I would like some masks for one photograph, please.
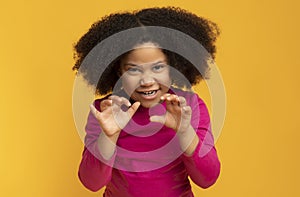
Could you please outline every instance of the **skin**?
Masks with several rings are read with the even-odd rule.
[[[150,43],[145,43],[134,50],[122,59],[120,69],[122,82],[124,91],[134,100],[140,102],[143,107],[149,108],[160,102],[160,97],[167,93],[171,84],[170,71],[170,67],[168,64],[167,59],[163,52],[158,48],[154,45]],[[156,93],[148,95],[144,94],[151,91]]]
[[[121,60],[120,70],[122,83],[124,91],[136,102],[132,105],[126,98],[113,95],[100,103],[101,112],[96,109],[93,105],[90,106],[91,111],[98,121],[102,131],[98,139],[98,144],[100,152],[105,159],[110,159],[115,151],[117,140],[121,131],[126,125],[139,107],[141,105],[144,107],[148,108],[152,107],[160,102],[166,101],[166,114],[162,116],[154,116],[150,117],[150,121],[161,123],[177,132],[180,142],[180,144],[186,155],[192,155],[199,141],[199,139],[195,131],[190,124],[192,111],[190,106],[187,106],[185,98],[175,95],[167,93],[171,84],[170,69],[169,65],[167,63],[167,59],[162,50],[152,43],[145,43],[140,45]],[[122,105],[129,107],[127,111],[120,110]]]

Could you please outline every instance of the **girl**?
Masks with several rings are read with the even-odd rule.
[[[189,197],[193,196],[188,176],[196,184],[204,189],[215,183],[219,175],[220,167],[210,128],[210,121],[208,111],[203,101],[194,93],[190,91],[191,86],[206,78],[209,69],[206,63],[200,65],[199,69],[186,59],[174,52],[163,48],[159,37],[146,29],[151,26],[167,27],[185,33],[194,39],[200,44],[214,57],[216,49],[214,43],[219,33],[217,26],[208,20],[178,8],[166,7],[164,8],[148,8],[132,12],[118,13],[107,16],[94,24],[75,46],[77,60],[73,69],[83,75],[87,83],[95,87],[97,94],[106,95],[92,104],[86,127],[85,147],[83,153],[78,175],[82,183],[90,190],[97,191],[106,185],[104,197],[121,197],[144,196],[171,197],[180,196]],[[108,65],[101,76],[97,76],[96,71],[103,69],[98,63],[82,67],[83,61],[97,44],[117,33],[136,27],[143,27],[143,33],[137,37],[134,37],[134,42],[128,42],[132,49],[121,55]],[[170,34],[170,39],[175,42],[177,47],[184,47],[184,43],[177,44],[175,37]],[[200,61],[208,61],[203,56],[199,55]],[[109,56],[111,50],[101,51]],[[119,47],[112,45],[112,50]],[[127,42],[127,40],[120,40],[120,42]],[[182,76],[187,80],[181,80]]]

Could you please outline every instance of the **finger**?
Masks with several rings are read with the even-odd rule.
[[[192,113],[192,110],[190,106],[185,106],[182,108],[183,114],[187,116],[188,115],[189,117]]]
[[[112,100],[112,104],[115,105],[119,105],[120,101],[121,103],[121,98],[119,96],[111,95],[113,96],[109,96],[108,99]]]
[[[169,94],[167,95],[166,96],[166,100],[170,101],[173,100],[175,95],[173,94]]]
[[[151,122],[157,122],[163,124],[164,124],[166,120],[166,116],[151,116],[150,119]]]
[[[119,111],[120,113],[122,100],[121,97],[115,95],[111,95],[113,96],[107,97],[112,100],[112,109],[116,116],[117,113],[118,114]]]
[[[131,104],[128,99],[124,97],[121,97],[113,95],[108,98],[110,99],[114,102],[112,103],[115,104],[119,106],[126,105],[124,106],[130,107],[131,105]]]
[[[100,104],[100,108],[102,112],[103,111],[107,109],[108,107],[112,106],[112,100],[108,99],[103,100]]]
[[[174,105],[180,106],[179,105],[179,97],[176,95],[173,94],[171,95],[166,99],[168,100]]]
[[[100,113],[93,104],[90,104],[90,109],[92,114],[96,117],[97,117],[97,114]]]
[[[169,93],[165,93],[165,94],[160,97],[160,98],[163,102],[164,99],[165,101],[167,97],[171,95]]]
[[[166,107],[168,111],[172,111],[176,108],[173,107],[175,106],[172,101],[171,96],[172,95],[168,95],[166,98],[165,103],[166,103]]]
[[[186,105],[186,99],[184,97],[180,96],[178,98],[180,105],[180,107],[185,107]]]
[[[121,105],[126,105],[124,106],[130,107],[131,105],[130,101],[126,98],[125,97],[121,97]]]
[[[112,100],[118,98],[119,98],[119,96],[113,95],[112,95],[107,98]]]
[[[167,107],[165,108],[170,109],[171,106],[172,108],[172,103],[168,98],[167,96],[165,100],[166,106]]]
[[[166,101],[166,107],[168,111],[173,111],[171,112],[179,111],[181,110],[179,105],[180,105],[179,101],[179,97],[178,96],[173,94],[174,95],[170,95],[167,97],[165,103]]]
[[[139,102],[135,102],[128,110],[127,112],[129,113],[130,117],[132,117],[139,107],[141,103]]]

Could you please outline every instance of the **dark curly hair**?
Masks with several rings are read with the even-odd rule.
[[[86,66],[82,66],[85,59],[96,45],[113,35],[122,31],[138,27],[144,27],[144,35],[135,39],[135,43],[128,43],[133,47],[144,42],[161,43],[156,37],[163,36],[148,32],[146,28],[152,26],[164,27],[176,30],[188,35],[194,39],[203,46],[213,59],[215,58],[216,48],[215,43],[216,39],[219,34],[219,30],[216,24],[204,18],[200,17],[181,8],[169,7],[164,7],[160,8],[157,7],[153,8],[148,8],[131,12],[115,13],[104,17],[93,24],[86,34],[82,36],[74,46],[75,51],[74,56],[76,62],[72,69],[75,71],[80,71],[87,83],[96,89],[96,92],[101,95],[109,93],[112,91],[119,78],[118,72],[121,58],[130,51],[109,62],[107,66],[102,66],[99,60],[96,64],[94,57],[93,62],[88,62]],[[190,88],[191,85],[195,85],[202,79],[208,78],[208,74],[209,68],[208,64],[202,64],[197,68],[189,61],[180,55],[172,51],[168,50],[161,48],[168,60],[169,65],[173,67],[186,77],[190,84],[182,81],[174,81],[176,87],[185,87]],[[112,46],[109,50],[102,51],[102,61],[118,48],[118,46]],[[182,48],[182,43],[171,36],[163,39],[174,39],[171,41],[179,44]],[[95,72],[102,69],[100,79],[99,78],[99,72]],[[120,40],[120,42],[126,42],[129,40]],[[208,61],[209,57],[204,60]]]

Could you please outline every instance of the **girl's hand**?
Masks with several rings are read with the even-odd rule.
[[[183,133],[189,129],[191,125],[190,123],[191,119],[192,111],[190,106],[187,106],[185,98],[183,97],[172,94],[164,94],[161,98],[161,100],[165,100],[166,104],[166,109],[167,111],[165,115],[161,116],[154,116],[150,117],[150,120],[154,122],[158,122],[163,124],[168,127],[173,129],[177,132],[179,133]]]
[[[192,111],[190,106],[187,106],[185,98],[183,97],[172,94],[166,94],[161,97],[161,100],[166,100],[166,109],[167,111],[165,115],[161,116],[153,116],[149,119],[154,122],[158,122],[163,124],[168,127],[174,129],[178,135],[181,148],[185,153],[186,155],[191,156],[194,152],[199,142],[199,139],[195,131],[191,125],[191,119]]]
[[[113,137],[117,135],[118,136],[120,132],[127,124],[136,111],[140,105],[140,102],[135,102],[132,106],[128,99],[121,97],[113,95],[108,98],[108,99],[101,101],[100,106],[101,112],[97,110],[93,104],[90,105],[90,107],[91,111],[98,121],[103,132],[109,137]],[[120,107],[124,105],[129,108],[127,109],[129,110],[123,111]]]

